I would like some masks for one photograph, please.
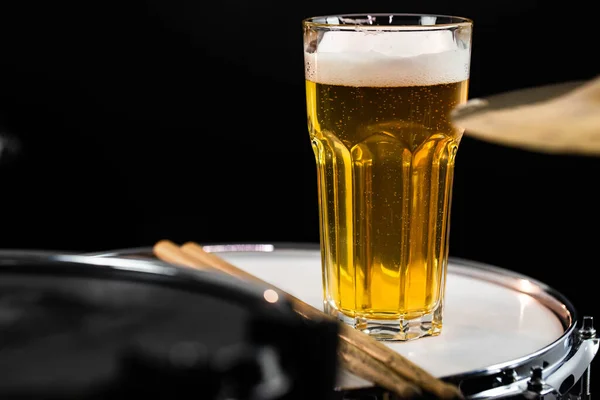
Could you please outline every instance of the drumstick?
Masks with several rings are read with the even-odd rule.
[[[524,104],[517,104],[528,97],[528,92],[521,91],[505,94],[501,103],[505,103],[501,108],[487,107],[488,100],[474,99],[456,108],[452,116],[453,123],[460,128],[466,129],[465,134],[489,142],[551,154],[565,154],[595,156],[600,156],[600,75],[557,97],[551,97],[545,100],[539,100]]]
[[[434,377],[418,366],[373,338],[341,322],[339,336],[340,340],[341,360],[346,368],[358,375],[394,392],[400,396],[411,396],[415,394],[413,390],[419,388],[441,399],[462,398],[463,396],[457,388]],[[292,304],[296,312],[308,319],[333,318],[320,310],[231,264],[213,253],[208,253],[198,244],[191,242],[185,244],[180,247],[168,240],[162,240],[155,244],[154,251],[157,257],[166,261],[180,264],[191,267],[210,267],[235,277],[269,287],[284,293]],[[390,386],[397,386],[400,379],[412,384],[403,384],[399,389]],[[389,373],[396,377],[391,383]],[[400,388],[405,393],[397,393]]]
[[[388,367],[357,348],[347,345],[340,345],[339,351],[341,360],[345,368],[349,371],[363,378],[376,383],[382,387],[391,391],[404,399],[419,398],[422,394],[421,390],[414,385],[403,379],[399,379]],[[164,261],[171,263],[189,267],[198,268],[204,270],[215,269],[207,263],[185,253],[176,245],[169,241],[161,241],[155,245],[154,252],[158,257]],[[234,272],[230,269],[226,273],[230,274]],[[253,277],[254,280],[258,279]]]
[[[340,324],[340,338],[349,344],[361,349],[372,357],[387,365],[396,373],[427,391],[441,398],[454,398],[458,392],[456,388],[437,379],[421,368],[377,340],[345,324]],[[245,271],[229,263],[215,254],[207,252],[199,245],[195,243],[189,242],[181,246],[183,252],[225,273],[265,286],[271,287],[283,293],[283,291]],[[287,297],[292,303],[296,311],[308,319],[332,318],[322,311],[287,293]]]
[[[398,377],[389,367],[370,356],[358,348],[342,342],[338,349],[339,356],[342,363],[345,368],[356,375],[373,382],[391,391],[397,395],[402,399],[409,399],[422,397],[422,391],[417,387],[411,383]],[[215,269],[207,263],[185,253],[176,245],[172,242],[163,240],[155,245],[154,250],[155,255],[162,260],[170,263],[204,270]],[[227,274],[234,272],[229,268]],[[251,281],[257,279],[252,276]]]

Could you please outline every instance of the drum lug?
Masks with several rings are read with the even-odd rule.
[[[596,331],[594,327],[593,326],[593,317],[589,316],[584,316],[582,322],[582,326],[580,330],[579,329],[579,334],[580,338],[585,340],[588,339],[595,338],[596,336]]]
[[[528,382],[527,386],[528,390],[537,393],[539,393],[544,389],[545,383],[542,376],[543,368],[538,366],[531,367],[531,376]]]
[[[547,385],[543,378],[543,368],[539,366],[535,366],[531,368],[531,375],[527,383],[527,390],[524,394],[524,397],[528,399],[541,399],[545,396],[555,391],[555,389],[549,385]]]
[[[591,370],[589,365],[588,367],[584,372],[581,377],[580,400],[591,400]],[[585,340],[592,339],[596,338],[596,331],[593,325],[593,317],[589,316],[584,316],[581,329],[579,331],[579,335],[580,339]]]

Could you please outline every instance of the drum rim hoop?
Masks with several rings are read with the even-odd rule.
[[[276,312],[291,313],[291,304],[283,299],[275,303],[267,303],[264,299],[264,286],[256,284],[245,284],[231,277],[211,271],[196,270],[167,263],[155,258],[137,258],[96,256],[79,253],[62,251],[11,249],[0,249],[0,271],[6,271],[10,273],[17,271],[23,266],[18,263],[30,263],[34,271],[38,271],[43,274],[65,271],[70,274],[77,266],[86,268],[81,270],[82,276],[97,277],[110,277],[117,273],[126,273],[128,281],[136,277],[148,278],[148,282],[153,282],[156,277],[168,278],[164,283],[171,287],[189,290],[211,286],[215,295],[227,295],[228,300],[232,300],[242,304],[259,306]],[[35,267],[39,265],[45,266],[47,262],[53,269],[47,270]],[[31,272],[31,268],[23,271]]]

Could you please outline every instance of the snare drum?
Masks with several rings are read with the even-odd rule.
[[[386,343],[390,347],[439,378],[457,385],[468,399],[487,399],[513,397],[548,397],[561,398],[573,395],[589,398],[590,365],[599,347],[590,316],[579,321],[575,308],[564,296],[541,282],[508,270],[459,259],[451,259],[448,270],[443,331],[441,335],[408,342]],[[314,306],[322,309],[321,258],[318,246],[305,245],[242,244],[206,245],[205,250],[218,253],[222,258]],[[337,381],[338,392],[345,398],[385,398],[385,393],[370,383],[343,371]],[[149,249],[133,249],[100,255],[140,258],[153,257]]]

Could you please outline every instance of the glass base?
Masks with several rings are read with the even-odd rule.
[[[442,325],[442,304],[429,313],[425,313],[415,317],[407,318],[375,319],[357,314],[354,316],[348,316],[336,308],[328,302],[324,302],[324,311],[346,324],[365,333],[379,341],[408,341],[425,337],[436,336],[441,333]]]

